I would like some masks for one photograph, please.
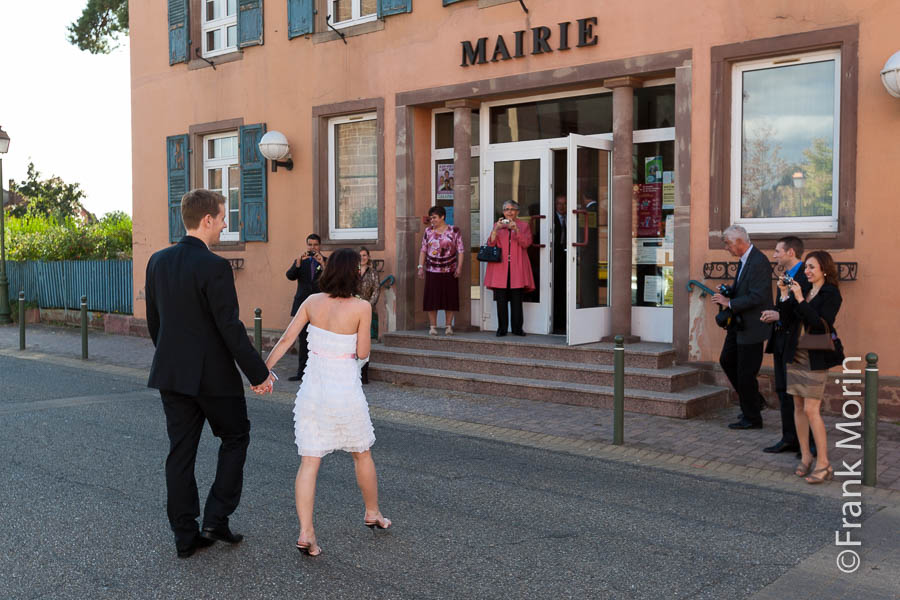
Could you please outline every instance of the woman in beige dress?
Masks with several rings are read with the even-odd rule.
[[[837,267],[830,254],[824,251],[814,251],[806,255],[804,271],[812,287],[805,297],[800,286],[795,280],[788,288],[782,280],[778,284],[783,310],[793,310],[803,327],[796,330],[794,336],[788,343],[785,356],[792,356],[792,360],[787,364],[787,393],[794,395],[796,431],[801,451],[801,463],[794,472],[797,476],[804,477],[807,483],[816,484],[833,479],[833,468],[829,461],[825,425],[821,415],[821,408],[828,368],[841,364],[844,357],[833,325],[843,300],[838,287]],[[799,341],[804,333],[822,334],[829,330],[836,347],[834,351],[798,348]],[[814,467],[809,440],[810,429],[813,435],[817,449],[817,459]]]
[[[376,319],[376,308],[380,293],[380,285],[377,272],[370,260],[370,254],[367,248],[361,247],[359,251],[359,297],[364,300],[370,303],[372,311],[372,322],[375,323]],[[361,380],[362,384],[368,384],[368,369],[369,363],[367,362],[363,367],[361,373]],[[375,329],[374,325],[371,329],[371,338],[376,339]]]

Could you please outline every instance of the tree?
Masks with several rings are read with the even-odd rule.
[[[778,216],[780,195],[778,189],[779,181],[789,169],[787,164],[780,155],[781,147],[775,140],[775,130],[769,123],[758,126],[751,137],[748,133],[742,141],[741,216],[742,217],[769,217]]]
[[[129,23],[128,0],[87,0],[87,4],[78,20],[68,26],[68,41],[82,50],[95,54],[108,54],[118,46],[119,34],[129,35]]]
[[[41,179],[41,173],[37,171],[33,163],[28,163],[27,176],[20,184],[12,184],[10,191],[16,193],[25,198],[26,202],[8,210],[12,216],[21,217],[26,214],[37,215],[45,215],[55,220],[59,223],[63,223],[67,218],[84,219],[91,221],[96,219],[81,205],[81,200],[86,197],[78,183],[68,184],[56,175],[46,179]]]

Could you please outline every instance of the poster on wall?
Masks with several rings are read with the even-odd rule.
[[[436,183],[436,200],[453,200],[454,170],[454,163],[437,164]]]
[[[645,157],[645,183],[649,184],[662,183],[663,171],[662,156]]]
[[[634,186],[633,191],[637,208],[637,237],[660,237],[662,233],[662,182],[653,184],[638,184]]]

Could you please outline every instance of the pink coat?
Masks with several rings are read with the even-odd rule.
[[[494,241],[488,240],[486,245],[497,246],[501,248],[501,262],[495,263],[487,263],[485,279],[485,286],[492,289],[505,289],[507,285],[507,270],[510,274],[510,289],[524,288],[526,292],[534,290],[535,286],[531,266],[526,249],[532,244],[531,230],[528,222],[517,219],[518,233],[504,228],[497,231],[497,235]],[[511,262],[508,270],[507,261]]]

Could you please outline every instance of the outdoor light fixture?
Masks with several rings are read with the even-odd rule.
[[[290,155],[290,148],[286,137],[281,133],[277,131],[269,131],[263,135],[259,142],[258,146],[261,153],[264,157],[272,162],[272,171],[276,172],[279,166],[283,167],[290,171],[293,167],[293,161]]]
[[[890,95],[894,97],[900,98],[900,50],[889,58],[881,72],[882,83]]]
[[[5,209],[3,205],[2,188],[0,184],[0,324],[6,324],[11,323],[11,308],[9,302],[9,284],[6,273],[5,246]],[[8,152],[10,141],[9,137],[0,126],[0,182],[2,182],[2,155]],[[24,315],[19,315],[19,319],[24,318]]]

